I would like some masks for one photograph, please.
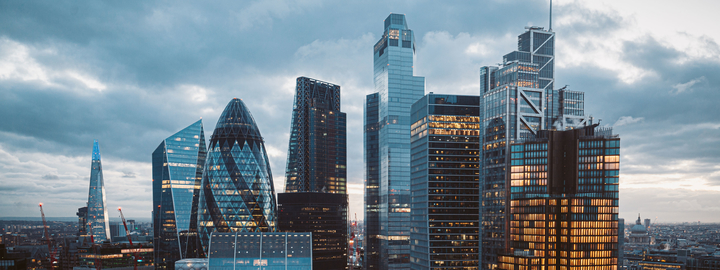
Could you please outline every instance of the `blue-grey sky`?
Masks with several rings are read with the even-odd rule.
[[[417,1],[270,1],[141,1],[135,2],[91,1],[0,1],[0,216],[37,216],[37,202],[43,202],[48,216],[72,216],[87,200],[93,138],[100,142],[109,210],[121,206],[128,217],[150,217],[152,198],[150,154],[162,140],[202,117],[208,138],[224,106],[234,97],[242,98],[252,112],[265,139],[277,190],[282,191],[295,78],[306,76],[342,85],[342,110],[348,114],[348,180],[352,212],[362,218],[363,191],[362,122],[364,95],[373,92],[372,47],[382,34],[384,20],[390,12],[405,14],[417,41],[416,75],[426,77],[426,92],[456,94],[479,94],[479,67],[500,63],[503,55],[517,48],[517,37],[529,25],[548,27],[548,0]],[[720,1],[581,1],[555,0],[553,29],[556,33],[556,85],[586,92],[586,113],[613,127],[622,138],[620,216],[632,220],[638,213],[661,222],[691,221],[720,222],[720,122],[717,104],[720,100],[720,33],[713,28],[719,22],[713,12],[720,10]]]

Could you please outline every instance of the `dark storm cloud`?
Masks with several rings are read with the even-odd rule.
[[[417,46],[416,76],[426,76],[428,91],[477,95],[478,67],[500,62],[503,55],[517,48],[516,37],[529,25],[547,26],[547,1],[484,1],[475,3],[416,1],[381,2],[267,1],[224,1],[199,4],[192,2],[96,2],[79,4],[69,1],[0,1],[0,144],[0,177],[27,180],[22,186],[2,186],[13,191],[4,200],[25,200],[24,189],[36,196],[57,196],[57,211],[82,206],[86,197],[92,139],[99,139],[109,204],[120,204],[131,213],[147,216],[151,197],[150,155],[162,140],[202,117],[207,139],[211,135],[220,112],[232,97],[242,98],[252,112],[266,142],[276,183],[283,182],[295,77],[306,76],[342,85],[343,109],[348,115],[348,181],[352,184],[363,184],[362,136],[364,95],[375,91],[372,79],[372,47],[382,33],[382,22],[390,12],[406,13],[409,27],[415,31]],[[718,164],[719,146],[713,103],[720,98],[720,64],[715,60],[693,58],[649,35],[639,39],[621,41],[623,62],[651,73],[631,85],[618,79],[618,71],[600,68],[591,62],[557,68],[558,87],[568,83],[572,89],[586,92],[586,112],[611,125],[623,116],[626,121],[615,129],[623,139],[623,174],[690,173],[671,166],[685,159],[694,161],[687,167],[714,184],[719,181],[711,164]],[[584,41],[588,37],[613,38],[620,30],[632,26],[633,20],[620,17],[615,13],[590,10],[578,4],[558,5],[554,30],[558,32],[557,48],[572,47],[588,51],[602,50],[601,44]],[[720,53],[716,41],[705,37],[699,38],[708,52]],[[58,176],[46,186],[34,182],[48,175]],[[34,160],[47,167],[36,170]],[[558,49],[556,53],[561,63],[564,52]],[[49,154],[46,159],[33,153]]]

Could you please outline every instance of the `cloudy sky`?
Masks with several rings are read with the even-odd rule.
[[[0,1],[0,216],[37,216],[37,202],[44,202],[47,216],[69,217],[86,204],[93,138],[100,141],[108,208],[122,207],[128,217],[149,218],[151,209],[151,153],[163,139],[201,118],[208,138],[224,106],[234,97],[242,98],[252,112],[265,139],[278,191],[282,191],[295,78],[307,76],[342,85],[342,110],[348,114],[348,180],[352,212],[362,218],[363,191],[362,120],[364,95],[373,92],[372,47],[382,34],[384,18],[391,12],[406,14],[409,26],[416,32],[417,48],[416,75],[426,77],[426,92],[456,94],[479,94],[479,67],[502,62],[502,55],[516,49],[517,36],[529,25],[548,26],[548,0],[485,1],[218,1],[199,3],[192,1],[123,2],[103,1]],[[720,222],[720,105],[720,33],[715,12],[720,9],[719,1],[625,1],[621,0],[585,1],[555,0],[553,26],[556,36],[556,85],[586,92],[586,113],[613,127],[622,138],[620,216],[632,220],[638,213],[661,222],[697,221]]]

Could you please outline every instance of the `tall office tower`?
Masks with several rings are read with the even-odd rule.
[[[109,223],[109,218],[106,206],[106,195],[104,185],[104,180],[102,172],[102,167],[98,141],[94,140],[93,146],[90,181],[88,201],[87,217],[87,221],[92,228],[91,230],[95,242],[111,241]]]
[[[618,184],[620,138],[612,134],[612,128],[598,128],[598,124],[567,131],[541,130],[536,138],[511,145],[510,163],[507,167],[510,172],[509,229],[509,252],[498,257],[498,268],[507,270],[534,269],[558,270],[563,269],[583,269],[616,270],[618,262]]]
[[[580,127],[586,124],[584,113],[584,93],[562,89],[554,91],[554,33],[539,27],[529,27],[527,31],[518,37],[518,50],[505,55],[501,66],[487,66],[480,69],[481,127],[482,148],[480,175],[482,202],[481,212],[482,220],[482,269],[494,269],[497,265],[497,254],[505,251],[507,238],[505,217],[507,196],[505,165],[510,143],[535,137],[541,129],[555,129],[562,130]]]
[[[153,240],[155,263],[156,269],[175,269],[174,262],[182,259],[203,257],[197,233],[197,220],[200,186],[207,152],[202,120],[199,120],[160,142],[160,144],[152,154],[153,182],[153,216],[154,236]]]
[[[365,225],[364,252],[364,269],[378,269],[380,264],[380,234],[379,207],[380,199],[379,195],[380,179],[379,147],[378,128],[379,124],[378,113],[378,109],[379,93],[374,93],[366,96],[364,107],[364,141],[365,181],[364,185],[365,189],[364,198],[365,203],[364,208],[365,215],[364,220]]]
[[[651,220],[649,219],[644,219],[644,223],[645,227],[649,230],[651,225]]]
[[[316,192],[346,194],[346,114],[341,111],[340,86],[306,77],[298,77],[294,102],[286,174],[286,187],[285,192],[291,193],[298,192]]]
[[[411,190],[412,196],[410,241],[411,245],[410,260],[412,269],[478,269],[479,265],[479,162],[479,96],[438,95],[430,93],[419,100],[412,107],[411,146]]]
[[[276,228],[276,201],[271,171],[263,139],[253,117],[241,99],[233,98],[221,114],[211,138],[201,184],[198,215],[198,232],[204,251],[207,251],[211,232],[274,232]]]
[[[282,232],[312,232],[313,240],[313,269],[347,269],[347,218],[348,198],[346,192],[346,155],[346,114],[340,111],[340,86],[305,77],[298,77],[294,102],[287,164],[285,193],[278,194],[278,230]]]
[[[424,95],[424,77],[413,76],[413,66],[415,54],[415,44],[413,31],[408,28],[404,14],[391,14],[384,20],[384,32],[381,39],[374,46],[374,82],[377,94],[375,101],[370,101],[373,95],[367,96],[366,109],[377,107],[377,113],[366,111],[365,130],[367,178],[376,173],[378,185],[373,185],[366,179],[366,194],[378,194],[365,197],[369,204],[377,202],[377,206],[367,206],[365,215],[372,216],[371,211],[377,210],[378,223],[368,222],[367,232],[377,232],[377,234],[367,234],[369,252],[366,263],[367,269],[388,269],[409,268],[409,258],[410,184],[410,111],[412,104]],[[379,167],[373,165],[370,159],[374,158],[368,151],[376,148]],[[367,144],[375,141],[367,136],[377,136],[376,144]],[[370,246],[378,243],[379,248]],[[369,171],[376,168],[377,172]]]

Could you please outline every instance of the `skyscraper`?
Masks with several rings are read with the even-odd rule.
[[[411,209],[410,260],[412,269],[479,269],[479,181],[478,177],[479,143],[479,96],[438,95],[430,93],[419,100],[412,106],[411,155],[411,180],[412,204]]]
[[[106,197],[104,185],[104,180],[102,172],[102,167],[98,141],[94,140],[93,146],[90,181],[88,201],[87,218],[88,224],[92,227],[91,231],[95,242],[111,241],[109,223],[109,218],[106,207]]]
[[[341,103],[340,86],[306,77],[298,77],[296,83],[296,89],[294,101],[286,174],[286,185],[285,192],[289,193],[302,192],[316,192],[346,194],[346,114],[340,111]]]
[[[282,232],[311,232],[313,244],[313,269],[347,269],[347,218],[348,198],[346,192],[346,114],[340,111],[340,86],[306,77],[298,77],[297,82],[293,110],[286,174],[286,184],[285,193],[278,194],[278,230]]]
[[[271,171],[263,139],[253,117],[241,99],[233,98],[226,107],[220,117],[210,140],[200,191],[198,221],[198,231],[204,251],[207,251],[211,232],[274,232],[276,228],[276,201]]]
[[[415,52],[415,44],[413,31],[409,29],[404,14],[391,14],[384,20],[384,32],[381,38],[374,46],[374,83],[377,94],[367,95],[366,110],[377,107],[377,113],[365,111],[365,151],[367,178],[365,185],[366,195],[366,214],[369,218],[367,225],[367,240],[366,263],[368,269],[386,269],[409,268],[409,236],[410,230],[407,225],[410,221],[410,140],[410,107],[424,95],[424,77],[414,76],[413,67]],[[371,181],[374,173],[378,177],[377,186]],[[377,223],[371,220],[375,214],[371,211],[377,211]],[[376,161],[370,151],[378,151]],[[377,142],[367,136],[377,136]]]
[[[153,176],[153,214],[154,236],[153,240],[155,263],[156,269],[174,269],[174,262],[180,259],[201,257],[202,252],[197,233],[197,220],[200,186],[207,152],[203,128],[201,119],[162,141],[152,154]]]
[[[518,36],[518,50],[505,55],[501,67],[491,66],[482,67],[480,72],[481,120],[480,132],[482,140],[480,166],[482,236],[481,257],[483,269],[494,269],[497,265],[497,254],[505,251],[507,240],[507,224],[504,218],[507,210],[506,158],[510,144],[516,141],[534,138],[541,129],[556,129],[560,130],[576,128],[585,125],[587,120],[584,115],[584,93],[562,89],[554,91],[554,32],[545,30],[540,27],[528,27],[526,32]]]
[[[618,198],[620,138],[612,134],[612,128],[599,128],[595,125],[564,131],[542,130],[536,138],[512,144],[508,168],[510,172],[509,229],[508,252],[498,256],[498,268],[509,270],[534,269],[585,269],[616,270],[618,262]]]

